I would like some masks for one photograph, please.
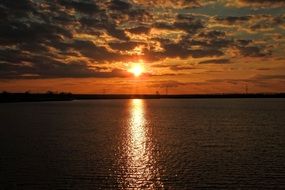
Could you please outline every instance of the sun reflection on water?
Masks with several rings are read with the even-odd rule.
[[[144,161],[140,159],[145,155],[146,151],[146,131],[145,126],[146,122],[144,116],[144,108],[143,101],[139,99],[134,99],[132,102],[132,107],[130,125],[130,132],[131,136],[130,140],[131,142],[130,147],[132,150],[133,156],[132,154],[133,161],[139,162]]]
[[[130,106],[130,118],[129,123],[127,145],[128,145],[127,152],[127,173],[128,177],[126,179],[127,186],[130,188],[140,189],[143,188],[152,189],[160,187],[163,187],[161,182],[160,182],[158,169],[157,169],[155,161],[153,154],[153,148],[151,136],[148,131],[148,123],[145,117],[145,109],[144,100],[138,99],[132,99]]]

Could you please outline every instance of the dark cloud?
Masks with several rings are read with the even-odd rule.
[[[242,56],[251,57],[263,57],[269,55],[271,55],[271,52],[265,49],[262,50],[261,47],[255,46],[237,46],[238,50],[239,48],[240,53]]]
[[[184,43],[180,43],[174,44],[170,43],[168,44],[164,44],[163,47],[165,49],[164,54],[167,57],[175,58],[178,57],[182,59],[186,59],[187,58],[191,55],[189,50],[186,48],[188,47],[183,44]]]
[[[189,70],[191,70],[196,69],[192,66],[187,66],[175,65],[171,65],[169,68],[174,71]]]
[[[157,64],[153,65],[152,66],[152,67],[161,68],[169,68],[171,70],[175,71],[190,70],[196,69],[196,68],[192,66],[182,65],[175,64],[175,65],[158,64]]]
[[[226,64],[231,63],[229,59],[210,59],[212,60],[208,60],[200,62],[198,63],[200,64]]]
[[[208,57],[218,57],[224,55],[224,53],[222,51],[213,49],[205,49],[193,50],[182,44],[178,43],[168,43],[170,44],[165,44],[163,45],[164,51],[162,52],[156,52],[153,50],[148,50],[146,49],[143,51],[144,55],[144,60],[151,61],[155,61],[167,58],[175,58],[186,59],[189,57],[197,58]]]
[[[211,57],[218,57],[224,55],[224,54],[221,50],[211,49],[205,49],[201,50],[192,50],[190,51],[193,58]]]
[[[251,44],[252,42],[252,40],[237,40],[237,45],[243,46],[247,46]]]
[[[45,57],[42,61],[41,57],[34,56],[34,57],[28,59],[34,63],[28,64],[24,64],[24,62],[17,64],[13,64],[10,62],[6,62],[0,61],[0,78],[21,79],[30,78],[28,79],[47,78],[81,78],[92,77],[97,78],[130,77],[130,73],[124,70],[120,69],[114,69],[107,71],[101,69],[90,67],[86,63],[82,62],[72,62],[66,63],[53,59],[49,57]]]
[[[128,3],[124,1],[120,0],[111,0],[111,2],[109,4],[109,8],[112,10],[126,11],[130,9],[132,7],[131,4]]]
[[[247,83],[245,84],[251,83],[255,85],[262,86],[269,86],[265,84],[271,80],[284,81],[285,79],[285,75],[256,75],[256,76],[248,78],[240,79],[215,79],[207,80],[207,82],[214,83],[228,83],[236,85],[238,84],[242,84]]]
[[[24,73],[17,73],[16,75],[10,74],[6,76],[2,74],[0,78],[9,79],[40,79],[45,78],[43,79],[52,78],[122,78],[131,77],[130,73],[129,73],[124,70],[118,69],[114,69],[110,71],[100,71],[86,70],[86,67],[83,65],[72,64],[68,64],[68,65],[58,68],[54,70],[44,71],[40,70],[40,72],[36,72],[37,73],[33,74],[34,72],[30,72],[28,71]]]
[[[239,3],[242,5],[246,6],[250,6],[263,7],[263,8],[268,7],[281,7],[285,6],[285,1],[283,0],[239,0]]]
[[[216,63],[228,63],[226,59],[220,59],[229,51],[234,50],[239,52],[241,57],[261,57],[273,55],[270,47],[256,42],[262,38],[256,39],[241,35],[237,38],[232,33],[209,24],[210,19],[228,26],[248,23],[246,30],[252,33],[266,29],[277,28],[281,29],[285,22],[284,16],[260,15],[221,17],[202,16],[198,14],[191,14],[187,12],[189,8],[201,7],[208,2],[193,0],[159,0],[155,1],[135,0],[111,0],[105,1],[83,0],[1,0],[0,5],[0,58],[1,78],[15,78],[32,77],[37,78],[84,77],[118,77],[127,76],[124,71],[116,69],[112,63],[132,61],[139,59],[149,62],[161,61],[170,58],[174,59],[203,58]],[[244,4],[265,5],[269,4],[282,5],[285,1],[247,1],[237,1]],[[168,65],[172,71],[176,71],[192,69],[191,67],[175,65]],[[110,64],[109,69],[98,69],[98,64]],[[143,49],[141,53],[129,53],[138,46]]]
[[[257,82],[255,80],[247,79],[210,79],[212,80],[207,80],[208,83],[228,83],[234,85],[242,84],[246,83],[255,82],[253,83]],[[260,81],[259,83],[261,83]]]
[[[184,86],[188,84],[186,83],[184,83],[172,80],[167,80],[169,81],[154,81],[150,83],[153,83],[149,85],[149,87],[156,88],[176,88],[180,86]]]
[[[108,10],[106,12],[110,17],[118,23],[123,23],[127,22],[131,20],[134,20],[139,22],[143,22],[151,18],[151,16],[146,9],[141,8],[137,6],[134,6],[134,4],[128,1],[118,0],[111,0],[111,1],[106,3],[106,5],[108,8]]]
[[[69,38],[72,38],[72,33],[66,29],[56,25],[45,23],[28,22],[14,21],[10,21],[12,22],[7,22],[5,23],[1,22],[0,27],[0,41],[6,44],[21,43],[39,42],[38,43],[48,40],[60,40],[62,36]]]
[[[180,42],[174,43],[168,40],[162,39],[160,39],[160,41],[161,45],[164,50],[164,51],[160,53],[161,56],[167,58],[167,57],[185,59],[191,56],[191,57],[195,58],[210,57],[218,57],[224,55],[223,51],[220,48],[222,47],[214,47],[210,45],[210,44],[206,42],[204,43],[200,42],[201,47],[199,49],[195,48],[193,50],[191,46],[194,45],[191,43],[197,43],[197,41],[191,41],[193,40],[186,38],[184,38],[179,41]]]
[[[216,20],[219,22],[229,24],[229,25],[243,23],[249,21],[251,18],[251,16],[228,16],[230,17],[225,17],[221,18],[217,17]]]
[[[97,32],[101,30],[106,31],[109,35],[121,40],[129,40],[129,37],[125,34],[124,30],[118,29],[114,22],[109,21],[106,16],[102,16],[104,17],[99,19],[96,18],[84,17],[80,19],[80,22],[84,29],[88,31],[97,31]],[[96,33],[99,34],[101,33]]]
[[[198,21],[194,21],[189,23],[190,22],[175,22],[173,25],[174,28],[176,29],[180,29],[185,31],[191,34],[192,33],[196,33],[198,30],[203,28],[204,27],[203,23],[199,20]]]
[[[129,76],[128,72],[120,69],[114,69],[110,71],[100,71],[103,69],[98,69],[98,67],[94,67],[83,60],[79,61],[71,61],[67,62],[54,56],[48,56],[48,54],[37,54],[26,52],[21,52],[21,50],[13,49],[0,50],[0,58],[1,78],[14,78],[18,79],[23,78],[66,78],[71,77],[71,78],[94,77],[106,78],[113,77],[125,77]],[[98,46],[89,41],[76,41],[69,46],[74,48],[85,56],[95,60],[103,62],[110,60],[119,59],[117,54],[109,52],[106,48]]]
[[[240,27],[247,30],[247,31],[254,32],[265,30],[274,30],[274,28],[279,27],[285,24],[285,16],[283,15],[275,15],[275,16],[268,14],[258,14],[256,15],[238,16],[220,17],[216,17],[215,20],[218,24],[222,24],[226,26],[229,26],[233,25],[236,27]]]
[[[237,49],[239,52],[241,56],[246,57],[260,57],[271,56],[272,54],[272,50],[271,52],[270,47],[268,47],[265,45],[256,45],[253,40],[236,40],[236,41],[233,45],[233,47]]]
[[[252,24],[249,26],[250,30],[254,31],[263,30],[271,30],[277,27],[281,26],[285,24],[285,16],[283,15],[276,16],[268,15],[260,15],[252,18]]]
[[[137,27],[131,28],[127,30],[129,32],[135,34],[148,34],[149,33],[151,28],[143,26],[139,26]]]
[[[109,43],[109,45],[112,49],[117,50],[125,51],[130,50],[132,50],[141,43],[129,41],[130,42],[113,42]]]
[[[270,68],[266,68],[262,67],[264,68],[258,68],[255,70],[262,71],[268,71],[272,69]]]
[[[224,38],[226,34],[225,33],[224,31],[212,30],[214,31],[208,31],[200,33],[198,36],[203,38],[210,39]]]
[[[12,0],[14,1],[6,0],[2,0],[0,3],[0,11],[2,13],[0,13],[3,17],[0,18],[2,19],[7,18],[12,16],[13,15],[16,17],[25,17],[29,15],[30,13],[35,12],[36,12],[36,7],[32,1],[28,0]]]
[[[259,80],[285,80],[285,75],[257,75],[252,78],[252,79]]]
[[[78,51],[79,52],[84,56],[90,58],[99,63],[105,62],[108,61],[113,61],[120,60],[120,54],[112,52],[109,51],[106,47],[100,46],[95,45],[92,41],[88,41],[78,40],[71,44],[71,47]]]
[[[74,9],[74,10],[84,14],[88,14],[91,15],[98,12],[99,11],[99,7],[96,5],[95,1],[84,1],[66,0],[59,0],[58,2],[62,5],[69,9]]]
[[[202,21],[201,20],[197,20],[191,21],[193,20],[186,21],[182,21],[178,20],[172,24],[162,22],[156,23],[155,23],[154,27],[156,28],[170,30],[182,30],[190,34],[196,33],[198,30],[204,28],[204,25]]]

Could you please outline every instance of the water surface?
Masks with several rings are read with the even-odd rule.
[[[157,100],[104,100],[60,102],[22,103],[0,104],[0,175],[0,189],[152,189],[285,189],[285,99],[212,99],[164,100]]]

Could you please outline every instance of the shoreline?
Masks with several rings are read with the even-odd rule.
[[[166,95],[144,94],[75,94],[65,93],[53,94],[49,93],[43,94],[21,93],[2,93],[0,96],[0,103],[26,102],[37,102],[60,101],[84,100],[91,100],[114,99],[232,99],[237,98],[235,99],[254,98],[285,98],[285,93],[267,93],[245,94],[188,94]]]

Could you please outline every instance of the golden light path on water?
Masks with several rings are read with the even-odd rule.
[[[144,100],[138,99],[132,99],[130,106],[130,116],[128,132],[128,148],[127,155],[128,153],[127,167],[127,171],[130,176],[127,179],[128,187],[138,189],[144,188],[151,189],[161,187],[162,189],[163,185],[160,181],[159,172],[156,166],[155,160],[153,154],[153,147],[152,143],[151,136],[148,131],[148,123],[145,117],[145,109]]]

